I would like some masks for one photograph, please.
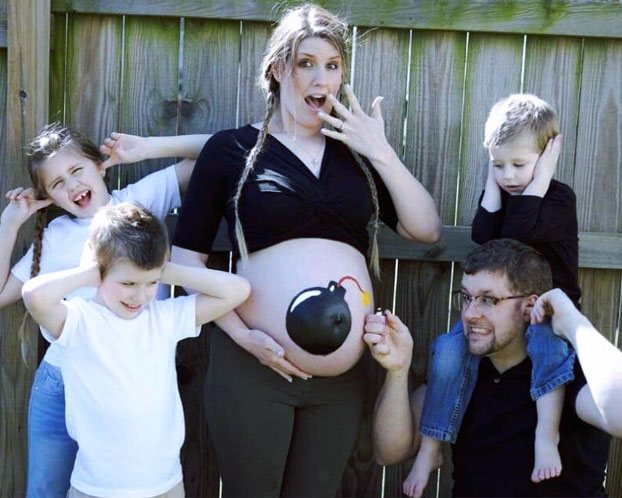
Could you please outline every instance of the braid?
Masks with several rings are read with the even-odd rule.
[[[274,92],[270,91],[267,97],[266,110],[263,122],[255,144],[246,158],[244,169],[240,177],[233,200],[235,217],[235,232],[240,256],[243,261],[248,259],[248,252],[239,215],[239,203],[243,187],[263,149],[268,132],[268,127],[276,106],[276,100]]]
[[[377,236],[379,227],[379,203],[377,189],[371,172],[369,168],[358,153],[351,149],[350,150],[357,163],[365,174],[373,204],[374,209],[372,242],[370,260],[370,267],[374,276],[380,280],[379,252]]]
[[[32,258],[30,278],[32,278],[38,275],[40,271],[40,263],[42,255],[42,241],[46,218],[46,209],[42,209],[37,212],[37,215],[34,229],[33,246],[33,254]]]
[[[32,258],[30,278],[33,278],[39,274],[40,270],[40,264],[42,253],[42,240],[46,217],[46,209],[40,209],[37,213],[34,230],[33,245],[33,254]],[[31,335],[28,333],[36,324],[27,310],[22,319],[18,332],[18,336],[20,344],[21,354],[24,364],[28,365],[28,354],[31,349],[32,344]]]

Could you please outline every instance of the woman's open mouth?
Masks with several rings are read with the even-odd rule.
[[[307,104],[315,110],[318,111],[323,107],[326,102],[326,96],[324,95],[309,95],[304,99]]]

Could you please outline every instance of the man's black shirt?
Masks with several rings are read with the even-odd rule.
[[[456,443],[452,449],[454,468],[454,496],[464,497],[479,496],[499,497],[504,496],[524,497],[531,496],[554,497],[561,496],[606,496],[603,487],[604,471],[608,455],[610,436],[579,419],[575,409],[576,396],[586,382],[578,361],[575,365],[575,380],[567,385],[560,429],[560,441],[559,448],[563,469],[560,477],[535,484],[530,479],[534,463],[534,441],[537,418],[536,406],[529,393],[531,370],[531,362],[528,358],[500,375],[487,357],[480,362],[477,383],[465,415]]]

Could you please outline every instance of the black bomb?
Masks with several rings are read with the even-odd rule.
[[[303,290],[293,298],[288,308],[286,319],[286,328],[291,339],[302,348],[310,353],[320,355],[327,355],[337,350],[345,342],[351,327],[351,313],[345,298],[346,289],[334,281],[330,281],[327,288],[314,287]]]

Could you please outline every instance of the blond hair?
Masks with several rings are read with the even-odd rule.
[[[347,78],[345,71],[348,66],[348,56],[349,34],[347,24],[323,8],[312,4],[307,4],[287,11],[278,23],[269,40],[261,66],[258,83],[266,98],[265,112],[262,124],[255,144],[246,157],[245,166],[240,177],[233,199],[235,219],[235,231],[240,257],[244,260],[248,258],[248,251],[239,214],[239,207],[242,190],[254,166],[264,147],[270,121],[273,116],[280,97],[280,85],[274,75],[274,70],[283,71],[294,58],[301,41],[311,37],[318,37],[333,45],[341,57],[344,70],[343,79]],[[374,275],[379,276],[379,254],[377,240],[379,209],[377,190],[369,167],[355,151],[351,151],[357,163],[365,174],[374,208],[372,249],[370,262]]]
[[[484,146],[488,148],[492,146],[500,146],[525,134],[533,137],[539,153],[544,150],[549,140],[559,134],[559,125],[556,113],[547,102],[531,94],[514,94],[499,101],[493,106],[486,121]]]

